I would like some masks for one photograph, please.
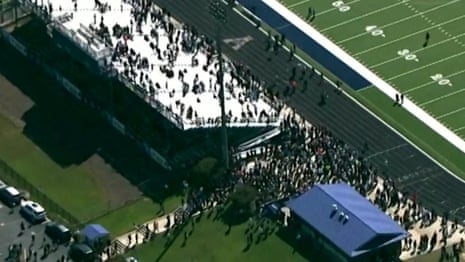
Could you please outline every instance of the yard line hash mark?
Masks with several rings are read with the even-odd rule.
[[[437,6],[427,10],[408,17],[403,18],[393,22],[387,24],[379,27],[382,29],[410,20],[410,19],[418,17],[420,14],[424,14],[432,12],[449,5],[459,2],[461,0],[454,0],[438,6]],[[362,33],[358,34],[335,43],[338,44],[338,45],[348,41],[350,41],[361,37],[367,35],[367,31]],[[465,17],[465,15],[463,15],[456,18],[456,19],[460,17],[460,18]]]
[[[368,16],[387,10],[391,8],[403,4],[401,3],[396,3],[388,6],[382,7],[384,8],[377,9],[371,12],[366,13],[362,15],[355,17],[351,19],[345,20],[345,21],[328,27],[324,29],[320,30],[320,32],[324,32],[338,27],[352,22]],[[404,0],[407,1],[411,1],[409,0]]]
[[[440,26],[437,28],[444,34],[448,37],[452,39],[453,35],[444,29],[442,28],[444,27]],[[422,14],[419,16],[425,20],[425,21],[434,26],[435,24],[430,18],[423,14]],[[409,3],[408,2],[404,2],[405,5],[410,9],[416,13],[419,13],[419,11]],[[454,42],[462,46],[463,47],[465,47],[465,44],[456,38],[455,40],[454,38]]]
[[[423,51],[427,50],[431,48],[448,42],[460,37],[465,36],[465,32],[460,34],[452,37],[427,46],[428,47],[422,48],[421,48],[411,51],[414,53],[419,53]],[[373,69],[396,60],[400,59],[402,58],[397,56],[395,57],[387,60],[374,65],[370,66],[370,69]],[[427,31],[427,29],[423,29],[423,30],[417,32],[413,34],[408,35],[403,39],[410,37],[414,35],[423,33]],[[365,51],[371,51],[375,49],[370,50],[368,49],[364,51],[356,54],[354,55],[357,56],[361,54],[366,53]],[[398,40],[394,40],[388,43],[398,42],[396,41],[401,40],[402,40],[400,37]]]

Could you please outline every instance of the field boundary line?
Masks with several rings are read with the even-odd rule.
[[[418,71],[422,70],[426,68],[440,63],[445,62],[454,58],[461,56],[465,54],[465,51],[462,51],[462,52],[449,56],[422,66],[403,73],[397,75],[387,79],[385,80],[389,81],[405,76]]]
[[[335,44],[311,26],[281,4],[275,0],[260,0],[265,4],[272,9],[283,16],[288,18],[295,26],[301,29],[303,33],[310,37],[319,44],[325,47],[330,52],[344,61],[353,68],[356,72],[365,76],[368,81],[375,84],[380,91],[392,99],[399,92],[388,84]],[[417,105],[407,98],[404,101],[403,108],[415,116],[427,126],[448,141],[460,151],[465,152],[465,141],[427,113]],[[465,184],[465,180],[455,174],[425,151],[396,129],[390,125],[382,118],[370,110],[363,104],[355,98],[347,93],[345,90],[341,89],[342,93],[358,105],[365,111],[381,122],[388,128],[401,137],[415,148],[421,152],[432,161],[459,181]],[[254,26],[257,22],[252,20],[236,8],[233,10]],[[296,57],[304,64],[309,67],[314,68],[309,64],[303,58],[297,55]],[[336,83],[324,75],[324,79],[337,89]],[[244,11],[255,19],[262,20],[253,14],[244,7]],[[429,148],[434,152],[434,148],[429,144],[425,143],[424,146]],[[406,128],[405,131],[415,137],[415,134]],[[267,34],[266,30],[261,27],[259,29],[262,33]],[[288,52],[289,48],[285,47]],[[322,74],[316,70],[318,74]],[[395,122],[397,120],[391,119]],[[387,114],[385,117],[389,117]]]
[[[419,13],[414,14],[410,16],[406,17],[390,23],[380,26],[377,28],[384,29],[393,25],[407,21],[413,18],[415,18],[427,13],[432,12],[444,7],[455,3],[461,1],[459,0],[454,0],[450,2],[448,2],[443,4],[424,11]],[[336,42],[336,44],[340,44],[355,39],[370,33],[366,32],[362,32],[364,33],[361,33],[343,40]]]
[[[402,2],[400,2],[383,7],[356,17],[346,20],[345,21],[328,27],[321,30],[318,30],[322,33],[333,29],[338,27],[355,21],[366,17],[377,13],[382,12],[389,9],[403,4],[404,1],[407,2],[411,0],[402,0]]]
[[[465,89],[460,89],[453,92],[440,96],[425,102],[421,103],[420,106],[422,106],[422,107],[429,104],[434,103],[448,97],[461,93],[465,91]]]
[[[365,50],[354,54],[354,56],[358,56],[372,51],[392,44],[397,42],[411,37],[415,35],[423,33],[433,28],[429,27],[429,28],[419,30],[414,33],[412,33],[408,34],[385,43]],[[460,33],[462,34],[454,35],[454,36],[438,42],[427,46],[428,47],[418,49],[413,52],[416,52],[423,51],[438,45],[445,43],[449,41],[452,41],[460,37],[465,35],[465,33]],[[437,24],[439,26],[452,22],[454,22],[460,17],[456,17],[456,18],[450,20],[443,23]],[[377,64],[372,67],[376,67],[379,65]],[[464,16],[459,18],[461,19],[465,17],[465,14]],[[397,57],[394,59],[398,59],[402,57]]]
[[[433,80],[418,86],[408,89],[402,92],[405,94],[409,93],[416,90],[427,86],[437,82]],[[454,73],[446,75],[445,78],[448,78],[453,77],[457,75],[459,75],[465,72],[465,69]]]

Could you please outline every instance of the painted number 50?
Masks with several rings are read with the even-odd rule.
[[[332,3],[332,6],[336,8],[341,12],[346,12],[350,10],[351,9],[349,5],[340,0],[338,1],[336,1]]]

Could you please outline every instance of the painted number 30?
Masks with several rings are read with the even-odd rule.
[[[341,12],[346,12],[350,10],[351,9],[349,5],[340,0],[338,1],[336,1],[332,3],[332,6],[339,10]]]

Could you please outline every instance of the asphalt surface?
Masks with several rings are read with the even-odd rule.
[[[305,92],[297,91],[287,99],[287,103],[294,108],[305,118],[313,124],[326,127],[337,137],[357,148],[361,149],[368,145],[366,156],[377,166],[380,171],[394,180],[398,189],[412,194],[425,206],[438,212],[446,212],[460,220],[465,220],[465,206],[463,202],[465,198],[465,183],[458,180],[437,165],[399,136],[344,95],[339,94],[327,83],[318,86],[321,77],[313,76],[310,80],[310,86]],[[247,37],[252,40],[237,50],[231,48],[231,44],[224,44],[223,51],[227,56],[250,67],[251,71],[262,79],[266,87],[277,86],[282,92],[288,84],[291,73],[293,67],[300,67],[296,58],[289,62],[289,54],[282,49],[277,56],[271,54],[272,60],[268,60],[269,54],[266,50],[267,37],[242,17],[231,10],[227,15],[227,23],[223,25],[221,35],[223,39],[240,38]],[[216,21],[208,11],[208,0],[153,0],[156,4],[170,12],[173,17],[196,28],[201,33],[213,38],[217,36]],[[319,102],[322,92],[327,92],[328,96],[326,105],[321,106]],[[301,70],[297,70],[299,76]]]
[[[32,246],[33,252],[37,250],[38,257],[38,261],[56,261],[64,255],[67,256],[67,247],[60,245],[57,251],[53,252],[47,257],[42,259],[43,251],[41,248],[45,236],[46,242],[47,243],[51,244],[51,240],[44,235],[45,223],[37,225],[31,226],[22,218],[17,209],[11,213],[11,209],[2,205],[0,201],[0,261],[7,261],[8,253],[8,247],[12,244],[17,244],[21,243],[23,247],[27,250],[32,240],[31,233],[35,232],[35,242]],[[26,228],[24,232],[20,234],[21,222],[25,222]]]

